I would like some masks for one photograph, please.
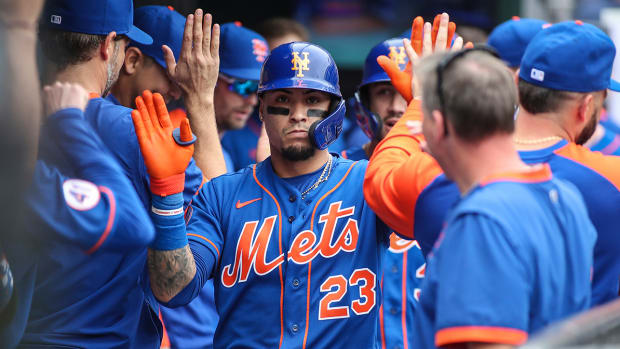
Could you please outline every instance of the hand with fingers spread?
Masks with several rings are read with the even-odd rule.
[[[398,65],[386,56],[377,57],[377,61],[390,77],[393,85],[405,99],[409,102],[415,97],[414,93],[420,93],[416,85],[412,67],[417,62],[419,58],[430,54],[448,49],[452,42],[452,38],[455,32],[456,26],[453,22],[449,22],[449,18],[448,14],[444,13],[435,17],[433,25],[424,22],[423,18],[419,16],[415,18],[412,24],[411,40],[404,39],[405,48],[409,58],[409,62],[403,71],[400,70]],[[455,41],[451,49],[459,51],[462,47],[462,40],[459,36]]]
[[[139,143],[150,179],[151,192],[156,195],[165,196],[182,192],[184,187],[185,171],[193,154],[194,148],[193,144],[185,146],[176,143],[172,134],[173,128],[163,97],[158,93],[153,94],[147,90],[141,95],[136,98],[136,106],[138,110],[132,110],[132,118]],[[188,119],[184,119],[181,123],[180,130],[180,141],[185,142],[191,141],[193,138]]]
[[[176,62],[172,51],[166,44],[162,47],[167,67],[167,71],[170,77],[181,89],[185,99],[213,100],[213,93],[219,71],[219,25],[215,24],[212,29],[212,14],[203,15],[202,9],[197,9],[194,14],[187,15],[183,38],[182,46],[178,62]]]

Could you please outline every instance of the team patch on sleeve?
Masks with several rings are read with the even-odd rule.
[[[89,210],[95,207],[98,203],[100,199],[100,193],[95,184],[84,180],[74,179],[68,179],[63,184],[63,193],[66,203],[72,208],[79,211]]]

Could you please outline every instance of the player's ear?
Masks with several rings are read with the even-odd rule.
[[[578,123],[585,123],[589,122],[589,119],[595,109],[595,99],[593,93],[588,93],[579,100],[576,115]]]
[[[99,49],[99,53],[102,59],[102,60],[107,61],[112,57],[114,49],[114,45],[115,45],[114,39],[116,36],[116,32],[112,31],[106,37],[104,41],[100,46]]]
[[[127,48],[125,52],[125,58],[123,66],[123,70],[126,74],[131,75],[135,74],[138,69],[144,64],[144,56],[139,48],[132,46]]]
[[[431,134],[435,140],[439,139],[443,137],[447,134],[445,128],[448,125],[444,121],[444,115],[438,110],[433,110],[431,114],[430,121],[429,125],[431,125]]]

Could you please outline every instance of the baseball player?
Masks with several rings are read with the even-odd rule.
[[[362,82],[349,104],[355,112],[357,123],[371,141],[359,147],[344,151],[340,154],[345,158],[353,160],[369,159],[376,146],[403,114],[407,106],[407,102],[391,84],[389,77],[377,62],[377,57],[384,55],[395,61],[403,70],[408,61],[401,38],[387,39],[373,47],[367,57],[364,65]],[[412,342],[413,311],[419,291],[419,284],[424,274],[425,260],[416,241],[403,239],[393,232],[390,236],[390,246],[385,255],[382,283],[382,300],[380,309],[380,343],[382,348],[392,348],[396,347],[409,348]]]
[[[528,163],[547,161],[558,177],[567,179],[578,187],[585,200],[591,219],[598,231],[598,238],[594,253],[594,263],[592,305],[596,305],[611,301],[618,297],[620,272],[620,248],[614,217],[619,214],[620,196],[618,189],[620,182],[620,158],[598,154],[580,146],[591,137],[599,118],[608,89],[614,91],[620,91],[620,83],[610,79],[616,49],[610,38],[597,27],[578,21],[555,24],[538,34],[529,45],[522,60],[519,81],[520,108],[517,117],[515,141],[522,157]],[[541,93],[548,94],[543,100],[538,100]],[[603,201],[600,193],[605,193]]]
[[[25,231],[9,231],[2,235],[2,243],[12,247],[5,250],[15,268],[15,296],[12,301],[15,312],[7,309],[0,326],[0,345],[4,348],[14,348],[20,341],[22,346],[46,344],[97,347],[104,347],[95,341],[78,340],[74,334],[93,329],[93,314],[98,314],[97,299],[107,300],[97,289],[85,290],[80,284],[83,280],[106,279],[110,273],[103,270],[101,265],[91,263],[100,255],[124,254],[135,249],[142,249],[154,239],[154,231],[148,215],[142,208],[129,182],[122,174],[122,170],[106,150],[101,141],[84,119],[83,113],[88,99],[88,93],[77,84],[57,84],[44,88],[44,102],[48,116],[41,131],[39,159],[36,165],[33,184],[26,197],[28,221]],[[71,313],[71,321],[64,321],[69,307],[88,307],[89,312]],[[80,266],[71,270],[71,275],[67,275],[61,266],[74,262]],[[88,291],[93,293],[79,293],[80,300],[75,304],[72,292]],[[102,273],[97,278],[91,277],[92,273]],[[98,303],[100,308],[109,307],[105,303]],[[97,319],[108,325],[105,319]]]
[[[193,202],[187,228],[178,210],[183,204],[179,193],[183,182],[176,176],[184,167],[182,161],[174,167],[160,167],[161,154],[178,153],[174,158],[189,158],[187,151],[168,136],[171,129],[161,96],[146,100],[132,115],[150,176],[169,182],[169,190],[153,189],[153,209],[161,213],[153,216],[157,231],[165,233],[170,244],[149,254],[150,286],[160,302],[170,307],[187,304],[200,291],[206,279],[214,278],[216,302],[220,317],[214,340],[215,348],[248,347],[373,347],[377,345],[377,331],[382,251],[387,248],[388,230],[366,205],[359,187],[365,170],[365,161],[353,162],[327,152],[326,147],[338,136],[345,108],[339,89],[337,68],[331,56],[324,49],[309,43],[299,42],[282,45],[271,52],[263,66],[259,88],[261,114],[269,139],[272,155],[265,161],[232,174],[221,176],[205,184]],[[156,116],[148,110],[158,110]],[[160,122],[151,122],[157,116]]]
[[[446,223],[428,259],[427,269],[415,315],[415,348],[429,348],[458,345],[473,348],[485,348],[492,344],[508,347],[523,344],[531,333],[535,333],[547,325],[589,308],[593,245],[596,240],[596,231],[589,219],[586,207],[577,189],[568,182],[554,178],[548,164],[526,165],[520,158],[512,139],[516,88],[513,78],[502,62],[482,49],[472,49],[427,57],[415,68],[421,79],[411,89],[422,88],[422,99],[412,101],[407,112],[423,119],[422,130],[429,150],[450,179],[456,183],[462,196],[460,202],[447,216]],[[465,87],[473,89],[474,94],[461,93]],[[414,59],[414,50],[409,46],[410,59]]]
[[[225,173],[225,165],[214,119],[213,101],[205,101],[205,86],[201,85],[214,80],[216,71],[201,68],[202,61],[182,50],[186,19],[171,7],[154,5],[137,8],[134,15],[134,24],[153,38],[153,43],[147,45],[131,40],[126,50],[124,62],[117,81],[112,87],[111,93],[105,98],[115,104],[131,108],[135,107],[134,99],[145,90],[160,92],[168,104],[182,97],[189,114],[193,130],[201,140],[196,145],[195,155],[188,167],[192,169],[198,166],[202,171],[205,178],[209,179]],[[202,178],[198,176],[193,176],[194,183],[185,181],[188,188],[197,188]],[[185,112],[173,121],[178,128],[181,119],[185,118]],[[188,75],[185,71],[177,71],[177,65],[190,70]],[[201,78],[197,83],[190,79],[192,76]],[[198,29],[197,25],[190,29]],[[213,76],[204,74],[210,72]]]
[[[591,103],[587,116],[578,123],[561,119],[562,112],[555,112],[556,118],[528,118],[521,103],[517,118],[516,139],[526,143],[537,139],[535,144],[517,144],[525,163],[548,162],[557,177],[570,181],[579,188],[599,236],[594,253],[594,267],[592,305],[600,304],[616,297],[618,293],[618,259],[613,256],[618,254],[609,247],[619,245],[611,242],[614,238],[609,217],[616,215],[613,211],[619,205],[609,204],[615,200],[615,180],[613,168],[619,168],[615,157],[598,156],[572,143],[560,140],[564,137],[572,142],[584,142],[591,134],[586,125],[598,116]],[[369,204],[385,222],[398,233],[412,231],[425,256],[430,251],[438,236],[447,213],[458,200],[459,196],[455,184],[446,178],[436,162],[431,156],[421,151],[420,144],[424,139],[410,134],[406,122],[417,121],[406,113],[376,149],[370,161],[364,185],[365,196]],[[539,48],[549,56],[540,56],[543,60],[562,52],[564,57],[574,57],[579,52],[602,52],[606,55],[596,54],[599,59],[588,62],[571,59],[575,66],[567,64],[561,68],[576,79],[584,74],[585,68],[577,63],[597,66],[598,70],[590,70],[588,78],[598,82],[596,86],[604,89],[609,85],[614,48],[608,37],[599,30],[589,25],[573,23],[552,26],[538,33],[525,51],[526,56],[535,41],[539,42]],[[411,96],[411,86],[406,90],[406,81],[412,80],[395,66],[390,67],[389,58],[384,57],[385,67],[401,94]],[[556,136],[542,137],[542,142],[533,136],[542,131],[557,128],[567,128],[571,133]],[[569,37],[577,34],[586,36],[595,44],[584,47],[579,45]],[[591,189],[594,184],[605,188],[607,203],[601,204],[597,195]],[[544,120],[545,127],[539,125],[522,129],[520,125],[530,119]],[[397,178],[415,178],[415,182],[404,189],[396,184]],[[541,49],[558,39],[557,52]],[[581,92],[583,97],[592,100],[595,95],[590,92]],[[602,102],[602,96],[598,96],[595,104]],[[541,150],[525,152],[527,148]],[[573,154],[567,150],[580,149]],[[576,108],[568,115],[576,115]],[[524,75],[522,63],[520,75]],[[562,147],[567,153],[559,153]],[[534,104],[542,103],[538,98]],[[584,172],[584,164],[589,170]],[[423,221],[415,217],[424,217]],[[525,100],[521,94],[520,101]]]
[[[149,207],[151,198],[148,188],[153,181],[145,172],[144,162],[135,135],[128,108],[111,103],[97,96],[105,96],[113,84],[121,69],[128,39],[145,44],[151,44],[151,37],[133,26],[133,9],[131,1],[81,1],[53,0],[46,3],[39,36],[43,52],[54,70],[48,74],[61,81],[80,82],[92,95],[85,112],[85,118],[100,137],[108,150],[118,162],[129,179],[144,208]],[[159,306],[150,291],[145,266],[147,249],[141,248],[123,252],[104,251],[91,255],[86,265],[81,251],[77,246],[62,252],[51,251],[43,257],[41,264],[55,266],[54,273],[60,279],[72,284],[71,292],[67,292],[67,283],[46,284],[49,290],[43,294],[61,294],[67,299],[64,303],[50,302],[60,307],[39,315],[41,326],[25,333],[34,342],[72,346],[142,348],[159,346],[162,330],[158,317]],[[189,16],[186,24],[185,49],[194,57],[203,56],[205,64],[201,69],[218,67],[212,55],[210,16],[205,16],[203,28],[202,10]],[[184,187],[184,204],[188,205],[203,179],[199,168],[188,168],[186,178],[194,187]],[[190,64],[178,66],[168,65],[173,73],[189,75]],[[194,79],[203,83],[204,91],[209,91],[209,79]],[[157,234],[150,246],[162,244]],[[81,283],[72,282],[78,275],[82,276]],[[76,314],[88,315],[87,319]],[[84,13],[92,14],[85,18]]]

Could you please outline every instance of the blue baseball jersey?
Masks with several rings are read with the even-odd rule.
[[[12,348],[21,340],[21,346],[45,344],[53,346],[67,346],[101,348],[116,345],[122,348],[123,340],[114,326],[135,318],[137,314],[125,313],[111,317],[115,311],[108,311],[106,292],[119,287],[111,281],[102,267],[110,263],[109,255],[120,255],[136,249],[144,249],[154,237],[154,229],[147,214],[142,208],[132,187],[99,138],[85,121],[80,109],[65,109],[47,117],[40,133],[40,147],[32,184],[26,196],[26,213],[28,218],[25,231],[3,233],[1,243],[12,246],[6,251],[13,269],[17,294],[15,315],[0,324],[0,347]],[[97,334],[98,338],[87,343],[84,333]],[[74,265],[68,271],[67,265]]]
[[[592,305],[599,305],[617,299],[619,291],[620,269],[620,235],[618,231],[617,219],[620,215],[620,157],[605,155],[563,140],[550,147],[534,151],[523,151],[519,152],[522,159],[528,163],[546,162],[551,166],[554,176],[568,181],[575,185],[583,197],[591,219],[598,233],[598,237],[594,251],[594,266],[592,300]]]
[[[86,256],[78,246],[55,246],[50,253],[41,258],[37,273],[37,289],[41,289],[41,299],[34,298],[30,321],[24,337],[24,343],[49,343],[57,345],[66,345],[107,348],[111,347],[132,348],[157,347],[161,341],[162,329],[158,316],[159,305],[152,294],[148,281],[148,273],[145,267],[147,255],[147,248],[128,248],[123,251],[102,251],[96,255]],[[148,177],[133,126],[130,109],[101,98],[91,98],[84,114],[86,120],[101,139],[107,152],[119,163],[122,172],[130,182],[141,206],[140,210],[150,209],[150,194]],[[184,200],[187,207],[203,181],[202,173],[192,161],[188,167],[184,192]],[[69,173],[73,167],[71,161],[63,161],[52,151],[51,140],[40,139],[41,148],[57,165],[60,170]],[[141,228],[127,225],[119,227],[126,235]],[[65,302],[50,302],[61,295]],[[65,282],[45,282],[50,278]],[[34,313],[35,305],[40,311]]]
[[[430,348],[468,342],[481,342],[519,345],[526,341],[529,335],[552,323],[589,308],[590,304],[592,258],[596,234],[580,194],[572,184],[552,178],[548,165],[539,165],[539,169],[526,173],[506,174],[483,181],[469,192],[449,215],[444,229],[428,259],[428,264],[415,317],[415,348]]]
[[[266,348],[374,347],[378,344],[377,331],[382,253],[387,247],[388,231],[366,204],[360,187],[367,161],[354,162],[334,156],[328,179],[302,198],[302,190],[289,179],[282,179],[275,174],[270,159],[235,173],[217,177],[205,185],[192,203],[187,233],[197,269],[195,279],[167,305],[174,306],[188,302],[199,291],[206,278],[214,278],[216,303],[220,318],[214,340],[215,348]]]
[[[414,310],[420,290],[419,285],[424,276],[426,262],[417,241],[403,238],[391,232],[389,248],[385,252],[381,285],[383,298],[381,302],[379,318],[379,340],[381,348],[406,348],[411,347],[414,333],[410,330],[413,326]],[[341,155],[346,159],[355,160],[367,159],[366,151],[361,147],[343,151]]]

